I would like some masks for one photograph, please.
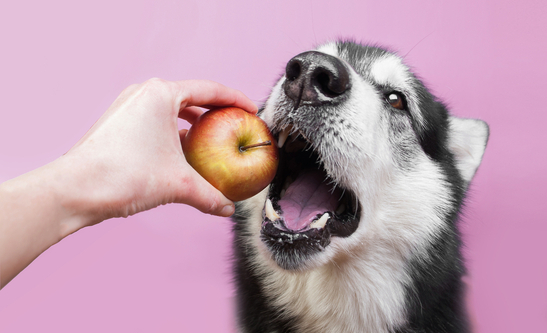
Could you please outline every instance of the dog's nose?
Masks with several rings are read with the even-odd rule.
[[[310,104],[315,106],[325,104],[332,103],[340,96],[347,92],[351,85],[350,76],[346,66],[336,57],[316,51],[308,51],[300,54],[291,59],[286,66],[286,80],[283,85],[284,90],[287,96],[297,103],[296,108],[301,104]]]

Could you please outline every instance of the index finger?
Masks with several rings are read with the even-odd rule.
[[[177,85],[181,100],[181,109],[182,109],[188,106],[217,106],[215,107],[231,106],[238,107],[253,114],[256,114],[258,110],[257,106],[247,97],[242,92],[225,86],[217,82],[206,80],[188,80],[186,81],[176,81],[175,84]]]

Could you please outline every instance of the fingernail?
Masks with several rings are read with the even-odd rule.
[[[234,212],[235,209],[233,205],[229,204],[225,206],[224,206],[221,211],[221,215],[224,216],[231,216]]]

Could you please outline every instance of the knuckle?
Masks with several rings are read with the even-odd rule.
[[[132,91],[138,88],[139,86],[139,84],[132,84],[128,86],[124,91]]]
[[[193,206],[203,212],[203,213],[210,214],[216,213],[219,209],[221,204],[219,197],[210,191],[206,190],[202,187],[200,188],[196,181],[194,177],[187,175],[180,178],[180,187],[179,198],[180,202],[192,205]]]
[[[128,86],[120,93],[121,98],[122,97],[125,97],[130,95],[139,89],[140,85],[138,84],[133,84]]]
[[[156,98],[156,99],[165,101],[170,100],[173,95],[173,86],[172,82],[163,79],[157,78],[151,78],[144,82],[141,87],[143,95],[145,95]]]
[[[215,199],[209,202],[207,208],[207,212],[205,212],[209,214],[217,212],[219,208],[219,203],[217,198],[215,198]]]
[[[153,90],[153,91],[162,89],[164,87],[167,85],[167,81],[159,78],[153,78],[149,79],[143,83],[144,88],[148,90]]]
[[[193,178],[186,174],[184,174],[180,177],[179,182],[179,194],[182,198],[186,198],[192,195],[192,194],[194,187],[194,183]]]
[[[158,77],[154,77],[147,80],[146,83],[151,84],[163,84],[167,82],[167,81]]]

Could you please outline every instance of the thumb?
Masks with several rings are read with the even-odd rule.
[[[228,199],[219,191],[198,174],[194,169],[190,167],[183,183],[183,188],[178,198],[175,199],[175,202],[187,204],[196,208],[202,212],[208,214],[227,217],[232,215],[235,210],[234,203]]]

